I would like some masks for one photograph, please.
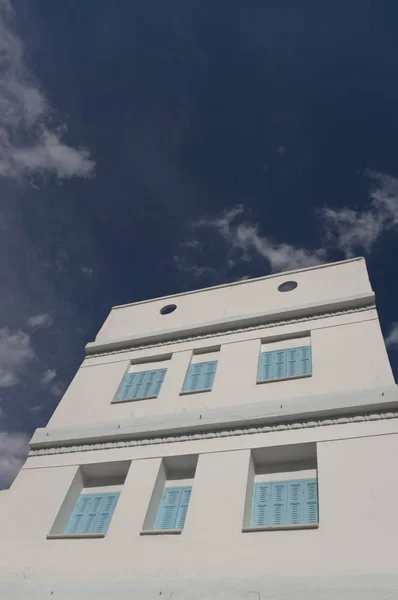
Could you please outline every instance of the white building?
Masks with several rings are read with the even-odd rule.
[[[59,599],[199,600],[388,599],[397,598],[398,476],[394,458],[398,456],[398,396],[385,348],[364,259],[355,259],[113,308],[94,342],[87,345],[86,357],[47,426],[34,432],[30,455],[10,490],[0,492],[0,598]]]

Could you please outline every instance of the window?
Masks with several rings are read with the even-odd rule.
[[[65,535],[84,534],[92,534],[101,533],[105,534],[108,528],[119,497],[120,492],[111,492],[109,493],[91,493],[81,494],[79,498],[65,530]]]
[[[305,346],[262,352],[260,358],[258,372],[258,382],[274,380],[279,379],[301,377],[311,375],[312,369],[311,345]]]
[[[159,395],[165,378],[172,354],[148,357],[141,359],[137,359],[129,364],[127,371],[112,402],[112,403],[125,402],[142,399],[155,398]]]
[[[114,402],[121,402],[134,399],[145,398],[151,398],[156,397],[159,393],[163,383],[167,369],[163,368],[161,369],[155,369],[127,374],[124,378]]]
[[[243,531],[246,532],[271,529],[286,528],[290,529],[317,528],[319,523],[316,443],[311,443],[253,449],[249,469],[244,516]]]
[[[160,530],[171,530],[173,529],[182,530],[184,526],[191,494],[192,486],[187,486],[185,487],[173,487],[165,488],[155,524],[155,529]]]
[[[50,533],[47,537],[51,539],[58,538],[104,537],[108,530],[121,493],[126,476],[130,465],[130,461],[118,461],[116,462],[90,464],[79,467],[72,482],[52,527]]]
[[[174,457],[167,457],[162,460],[149,504],[141,535],[177,534],[181,534],[184,528],[188,512],[198,455],[185,455]]]
[[[217,361],[210,361],[208,362],[203,362],[190,365],[183,387],[183,392],[211,390],[214,380],[217,367]]]
[[[311,479],[280,481],[256,483],[253,500],[251,527],[270,527],[302,525],[310,525],[318,523],[318,512],[317,479]]]

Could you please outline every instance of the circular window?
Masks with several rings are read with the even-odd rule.
[[[163,307],[160,311],[160,312],[162,315],[166,315],[172,313],[178,307],[174,304],[170,304]]]
[[[292,291],[297,288],[298,285],[296,281],[288,281],[284,282],[278,286],[278,290],[281,292],[287,292]]]

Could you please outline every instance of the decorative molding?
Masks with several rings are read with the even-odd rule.
[[[159,342],[153,343],[134,345],[125,348],[88,354],[86,358],[92,358],[129,352],[135,350],[148,349],[180,343],[205,339],[245,332],[271,328],[284,325],[306,322],[315,320],[371,310],[376,308],[375,303],[365,306],[326,312],[309,316],[288,318],[283,320],[270,321],[266,323],[250,326],[233,328],[226,330],[218,331],[190,336],[183,336],[170,340],[164,340]]]
[[[375,421],[398,418],[398,411],[389,411],[391,412],[371,413],[367,414],[314,420],[308,420],[300,422],[295,422],[254,427],[240,428],[198,433],[130,440],[56,447],[34,450],[29,451],[29,456],[38,456],[101,450],[117,449],[126,447],[143,446],[158,444],[193,441],[223,437],[228,437],[264,433],[268,433],[309,428],[356,423],[371,421]]]

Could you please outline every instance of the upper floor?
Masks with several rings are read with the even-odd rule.
[[[97,340],[112,339],[111,347],[89,345],[88,354],[49,423],[49,427],[70,427],[144,418],[178,417],[198,410],[203,416],[210,410],[261,404],[268,406],[270,410],[292,401],[300,412],[300,399],[319,397],[316,402],[320,405],[326,401],[320,397],[341,392],[351,392],[393,385],[394,381],[380,328],[364,260],[357,259],[335,264],[187,294],[165,300],[158,300],[114,309],[101,330]],[[186,335],[193,322],[209,322],[218,315],[237,314],[240,309],[240,316],[234,325],[220,318],[203,332]],[[155,339],[149,313],[156,321],[162,318],[173,319],[177,327]],[[160,315],[159,307],[187,301],[191,307],[191,320],[185,310],[177,317],[178,309],[167,315]],[[127,334],[120,340],[122,332],[141,336],[140,341],[131,339],[127,345]],[[277,290],[293,280],[297,287],[290,283],[288,293]],[[225,303],[223,310],[218,299],[220,293]],[[276,298],[280,298],[281,307],[277,309]],[[117,347],[117,335],[123,347]]]

